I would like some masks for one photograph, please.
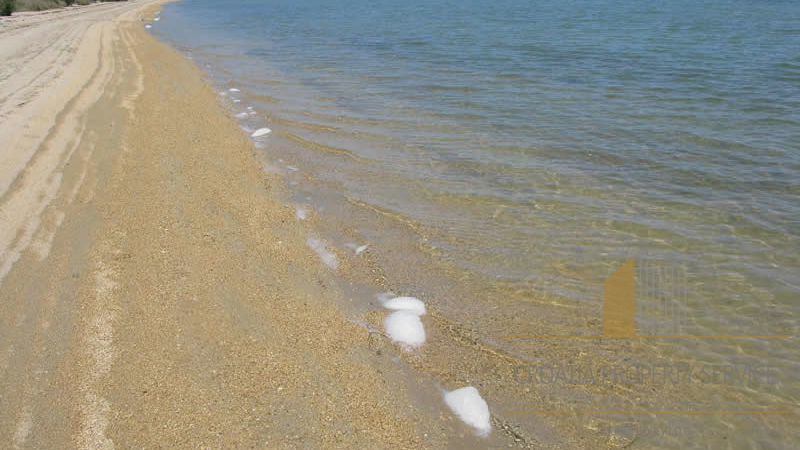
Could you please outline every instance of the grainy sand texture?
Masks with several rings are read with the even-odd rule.
[[[21,14],[0,22],[0,273],[0,437],[3,448],[62,448],[99,449],[128,448],[412,448],[441,446],[444,434],[434,427],[437,417],[426,417],[378,367],[363,360],[371,338],[366,328],[350,323],[334,305],[331,274],[306,245],[307,230],[298,228],[294,210],[283,204],[277,182],[264,174],[252,154],[252,145],[217,103],[212,91],[193,64],[145,33],[143,18],[151,17],[158,3],[143,0],[37,14]]]
[[[336,267],[324,264],[308,241],[313,220],[299,221],[282,179],[264,171],[249,135],[243,133],[194,63],[151,36],[145,28],[163,1],[140,0],[14,15],[0,21],[0,399],[0,447],[9,449],[464,448],[577,448],[590,441],[577,432],[542,424],[540,437],[517,430],[495,414],[503,406],[490,403],[493,431],[487,438],[477,437],[444,403],[441,389],[455,389],[475,381],[457,374],[487,373],[495,380],[478,388],[497,393],[516,362],[507,355],[481,350],[434,312],[424,318],[431,340],[427,355],[402,351],[385,336],[364,324],[380,324],[383,309],[356,321],[345,310]]]

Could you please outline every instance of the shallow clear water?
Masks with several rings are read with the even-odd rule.
[[[800,7],[799,1],[733,0],[646,2],[627,0],[495,0],[375,1],[194,0],[168,4],[154,32],[193,56],[221,86],[235,86],[269,118],[270,148],[295,148],[295,158],[314,166],[314,179],[335,184],[341,195],[401,215],[425,231],[426,244],[457,267],[512,289],[549,292],[577,299],[601,299],[603,279],[630,257],[646,257],[688,267],[691,312],[699,334],[796,334],[800,287]],[[790,343],[772,346],[778,357],[792,359]]]
[[[227,2],[192,0],[168,5],[169,21],[159,24],[159,33],[215,64],[217,79],[233,82],[252,94],[290,140],[311,149],[351,155],[352,168],[332,160],[330,172],[318,176],[337,179],[348,196],[406,215],[432,229],[430,243],[462,267],[511,283],[577,296],[592,292],[621,259],[649,256],[688,264],[706,288],[696,294],[746,301],[770,299],[788,308],[800,289],[800,6],[797,2],[723,0],[646,5],[628,0],[526,2],[521,0],[406,2],[310,2],[240,0]]]

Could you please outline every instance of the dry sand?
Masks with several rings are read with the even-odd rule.
[[[474,370],[506,378],[517,361],[497,352],[487,351],[434,313],[430,317],[431,354],[450,365],[435,367],[417,355],[402,354],[383,337],[346,318],[334,273],[306,245],[309,223],[297,221],[281,180],[262,171],[251,142],[217,101],[215,93],[194,64],[145,32],[143,19],[151,17],[161,2],[142,0],[16,16],[0,21],[0,246],[0,444],[14,449],[217,448],[482,448],[489,447],[600,448],[581,431],[540,422],[527,434],[495,415],[490,439],[478,439],[444,407],[437,383],[452,389],[470,382],[451,375]],[[364,320],[380,323],[377,313]]]

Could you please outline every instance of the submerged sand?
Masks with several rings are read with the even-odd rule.
[[[403,352],[374,328],[384,313],[376,311],[354,319],[342,305],[345,296],[334,271],[306,243],[314,233],[288,202],[283,180],[263,170],[248,135],[242,133],[196,65],[144,31],[162,1],[142,0],[20,16],[0,23],[0,285],[0,440],[10,448],[190,448],[600,448],[618,446],[572,420],[527,418],[499,413],[518,404],[492,404],[492,398],[516,398],[531,410],[564,407],[560,400],[527,397],[510,379],[517,359],[482,345],[472,335],[432,311],[425,319],[429,342],[421,352]],[[479,438],[446,407],[439,390],[474,385],[488,395],[493,428],[490,438]]]

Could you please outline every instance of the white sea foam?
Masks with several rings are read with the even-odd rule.
[[[233,103],[238,103],[242,101],[239,99],[233,99]]]
[[[426,308],[424,302],[414,297],[397,297],[382,302],[382,306],[387,309],[402,310],[420,316],[426,314]]]
[[[288,165],[285,167],[289,170],[294,172],[300,170],[296,166]]]
[[[234,117],[239,118],[244,118],[248,116],[248,114],[244,112],[242,113],[241,113],[234,115]]]
[[[307,213],[305,207],[299,205],[296,209],[296,217],[300,220],[305,220],[307,216]]]
[[[149,25],[145,25],[145,28],[148,29],[152,28],[152,26],[148,24]]]
[[[412,349],[420,346],[425,342],[426,336],[424,327],[418,315],[412,312],[405,310],[399,310],[388,315],[383,322],[385,330],[393,342],[398,343],[405,349]]]
[[[255,115],[258,114],[254,111],[251,111],[250,110],[249,115]]]
[[[254,137],[258,137],[271,133],[272,130],[268,128],[260,128],[253,132],[251,136]]]
[[[247,109],[252,111],[254,108],[252,106],[248,106]]]
[[[369,244],[367,244],[359,246],[357,244],[353,243],[346,243],[345,246],[354,250],[355,254],[357,255],[366,250],[369,246]]]
[[[229,91],[232,92],[240,92],[240,90],[236,88],[230,88]]]
[[[419,347],[425,342],[426,338],[425,329],[419,317],[427,312],[423,301],[413,297],[402,297],[390,298],[394,293],[385,293],[378,296],[384,308],[396,310],[397,311],[387,316],[384,320],[384,327],[386,332],[394,342],[400,343],[405,349],[409,349]]]
[[[322,240],[312,237],[307,238],[307,243],[311,249],[315,251],[322,261],[328,266],[333,269],[336,269],[338,266],[338,261],[335,254],[334,254],[328,250],[326,244]]]
[[[156,17],[155,19],[154,17],[154,21],[160,21],[160,17]]]
[[[464,422],[474,428],[479,436],[486,437],[491,433],[490,415],[487,403],[480,395],[476,388],[469,386],[444,393],[444,398],[445,402],[456,415]]]

